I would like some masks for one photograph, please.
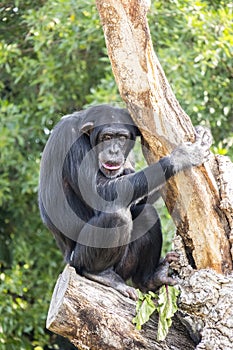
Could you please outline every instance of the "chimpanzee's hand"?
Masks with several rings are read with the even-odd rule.
[[[212,136],[209,129],[198,125],[195,129],[196,135],[196,139],[194,143],[190,143],[190,142],[182,144],[173,151],[171,155],[171,161],[173,164],[175,172],[178,172],[185,169],[189,168],[193,166],[201,165],[203,163],[207,161],[210,154],[210,150],[209,149],[212,143]]]

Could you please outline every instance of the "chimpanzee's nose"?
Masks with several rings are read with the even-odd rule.
[[[113,144],[109,150],[110,155],[118,155],[119,153],[119,148],[117,144]]]

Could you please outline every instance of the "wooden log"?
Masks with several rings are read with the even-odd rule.
[[[67,338],[80,350],[154,350],[181,349],[190,350],[195,348],[194,344],[191,340],[185,328],[175,316],[167,339],[163,342],[156,341],[157,333],[158,318],[155,314],[150,321],[139,332],[133,324],[132,320],[135,315],[135,302],[130,299],[125,297],[113,289],[89,280],[76,274],[75,269],[67,265],[63,272],[59,277],[55,287],[50,306],[47,319],[47,328],[54,332]]]

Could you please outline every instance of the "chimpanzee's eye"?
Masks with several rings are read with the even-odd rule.
[[[120,135],[119,138],[119,140],[123,142],[126,141],[127,137],[126,135]]]
[[[112,139],[112,136],[108,134],[104,135],[103,134],[102,141],[108,141]]]

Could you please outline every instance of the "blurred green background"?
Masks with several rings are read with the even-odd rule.
[[[38,176],[41,153],[51,129],[61,116],[82,108],[87,105],[91,104],[121,101],[111,70],[105,46],[103,34],[94,0],[76,0],[20,0],[10,1],[2,0],[0,7],[0,153],[0,350],[55,349],[72,349],[68,344],[64,345],[63,340],[45,330],[45,322],[49,303],[55,282],[64,265],[62,257],[56,246],[52,236],[42,224],[39,215],[37,203]],[[215,139],[213,151],[233,157],[232,72],[233,37],[232,20],[232,2],[223,0],[213,1],[169,0],[165,1],[153,1],[149,15],[150,26],[155,48],[168,79],[172,86],[177,98],[186,112],[190,115],[194,124],[202,124],[210,126]],[[162,209],[165,243],[165,251],[168,247],[174,230],[168,214]],[[144,161],[139,159],[137,166]]]

